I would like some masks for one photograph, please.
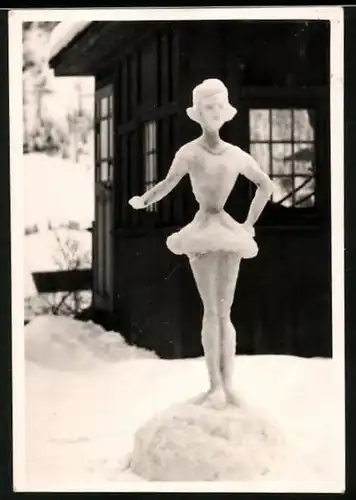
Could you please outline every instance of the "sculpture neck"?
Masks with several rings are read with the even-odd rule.
[[[219,145],[221,140],[219,135],[219,131],[212,131],[207,129],[203,129],[202,136],[203,141],[206,143],[209,148],[213,148]]]

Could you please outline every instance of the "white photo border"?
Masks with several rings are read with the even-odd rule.
[[[332,270],[332,302],[333,362],[340,389],[339,400],[333,403],[340,406],[345,422],[344,339],[344,119],[343,113],[344,99],[344,48],[344,15],[342,7],[300,7],[219,8],[170,8],[54,9],[17,9],[9,12],[10,159],[11,215],[12,339],[13,415],[13,463],[14,491],[31,491],[26,488],[25,465],[25,384],[24,327],[24,246],[23,239],[24,217],[24,184],[22,150],[22,23],[28,21],[90,21],[229,20],[330,20],[330,69],[331,184]],[[194,492],[266,492],[266,483],[249,488],[242,483],[154,483],[121,483],[99,484],[90,488],[85,484],[77,486],[70,491],[125,492],[141,491]],[[300,484],[281,481],[269,484],[269,492],[343,492],[346,484]],[[339,444],[345,452],[345,441]],[[59,484],[57,489],[50,490],[63,492]]]

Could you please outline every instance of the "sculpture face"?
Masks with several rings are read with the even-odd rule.
[[[226,108],[225,110],[226,102],[226,98],[221,92],[212,96],[204,98],[199,102],[199,108],[201,120],[201,124],[203,128],[212,131],[218,131],[226,121]]]

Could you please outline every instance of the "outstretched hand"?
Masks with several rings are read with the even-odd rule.
[[[138,196],[135,196],[131,198],[128,203],[135,209],[141,209],[145,208],[145,205],[142,197]]]

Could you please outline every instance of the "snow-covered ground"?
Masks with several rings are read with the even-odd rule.
[[[207,377],[203,359],[177,360],[162,360],[144,350],[127,346],[119,334],[107,332],[92,323],[81,323],[68,318],[38,317],[25,328],[26,362],[25,369],[26,485],[19,485],[21,490],[74,491],[115,491],[140,490],[193,491],[198,485],[182,483],[178,485],[149,483],[125,469],[125,461],[133,446],[134,432],[151,417],[175,403],[183,402],[206,389]],[[243,398],[273,419],[294,443],[284,460],[280,471],[259,483],[249,481],[236,485],[208,484],[208,490],[244,491],[341,491],[343,487],[343,400],[341,390],[340,366],[334,360],[318,359],[310,360],[285,356],[237,356],[236,361],[236,385]]]
[[[39,231],[24,236],[24,292],[25,298],[36,297],[37,293],[32,273],[40,271],[49,271],[64,270],[78,267],[78,260],[81,268],[90,268],[92,255],[92,234],[87,230],[92,224],[94,216],[94,184],[93,161],[90,155],[78,163],[72,161],[50,156],[43,153],[30,153],[22,156],[24,173],[24,228],[30,228],[36,225]],[[77,230],[61,226],[67,226],[72,222],[77,223]],[[49,223],[53,229],[49,229]]]
[[[24,185],[24,191],[25,203],[24,208],[25,226],[30,226],[36,224],[41,228],[47,228],[48,222],[55,226],[72,221],[78,222],[83,229],[91,226],[94,216],[94,162],[91,154],[87,159],[77,163],[54,156],[50,156],[43,153],[33,153],[23,155]]]

